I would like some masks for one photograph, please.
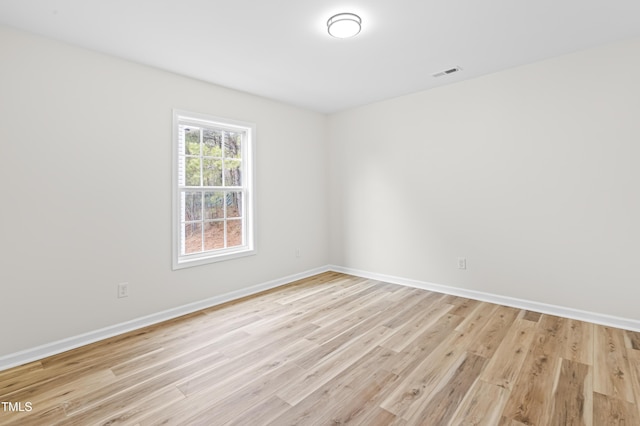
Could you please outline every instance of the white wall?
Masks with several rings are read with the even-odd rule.
[[[640,253],[640,203],[638,195],[640,146],[640,40],[627,41],[344,112],[327,117],[267,100],[0,27],[0,177],[3,183],[0,217],[0,356],[332,263],[341,266],[630,318],[640,319],[640,282],[636,267]],[[258,256],[177,271],[171,271],[171,115],[172,107],[257,123]],[[131,297],[116,299],[116,283],[129,281]],[[455,269],[458,256],[469,259],[466,272]],[[302,258],[295,259],[295,247],[302,249]]]
[[[329,117],[331,231],[330,262],[346,267],[640,320],[640,191],[640,39],[618,43],[335,114]],[[467,257],[468,270],[457,270],[457,257]]]
[[[328,233],[325,148],[326,116],[271,101],[0,27],[0,177],[2,184],[0,224],[0,356],[168,309],[328,264]],[[257,199],[258,255],[250,257],[172,272],[171,268],[171,128],[173,107],[257,123]],[[130,298],[116,299],[116,283],[130,282]],[[295,248],[300,247],[302,256],[295,259]]]

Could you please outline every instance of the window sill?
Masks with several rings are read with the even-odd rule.
[[[243,257],[255,255],[258,251],[256,249],[246,248],[239,250],[235,250],[226,253],[212,254],[205,254],[197,256],[183,257],[178,259],[174,259],[173,270],[176,270],[208,264],[225,261]]]

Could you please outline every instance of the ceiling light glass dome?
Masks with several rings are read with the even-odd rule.
[[[359,16],[352,13],[341,13],[333,16],[327,21],[328,33],[332,36],[338,38],[348,38],[357,35],[361,29],[361,19]]]

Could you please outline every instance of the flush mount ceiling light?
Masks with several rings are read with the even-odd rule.
[[[357,15],[350,13],[341,13],[333,16],[327,21],[328,33],[332,36],[338,38],[348,38],[357,35],[361,29],[361,18]]]

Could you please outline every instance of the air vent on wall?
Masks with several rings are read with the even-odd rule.
[[[455,73],[461,70],[461,68],[456,66],[433,74],[432,73],[433,77],[439,77]]]

